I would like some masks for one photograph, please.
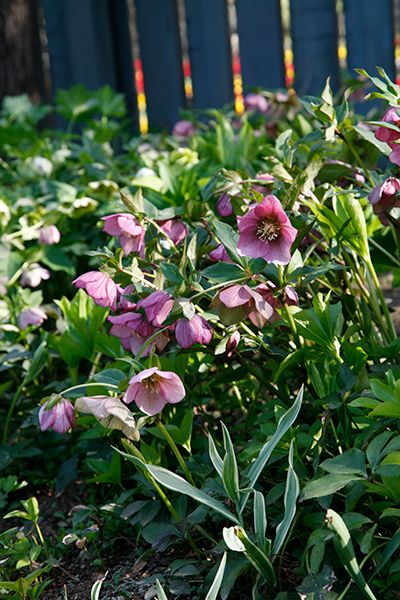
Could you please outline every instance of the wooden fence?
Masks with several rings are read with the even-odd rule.
[[[232,39],[232,10],[236,16],[236,32],[238,41],[242,80],[245,92],[256,86],[267,88],[285,88],[284,39],[282,21],[282,6],[287,6],[290,17],[290,38],[294,60],[295,88],[301,94],[320,93],[326,78],[330,74],[334,88],[338,87],[343,76],[338,57],[338,5],[342,12],[342,37],[345,30],[345,44],[341,59],[347,61],[348,72],[358,66],[373,71],[376,65],[383,66],[391,77],[395,76],[394,12],[396,0],[253,0],[25,0],[30,4],[35,4],[40,20],[37,27],[42,27],[42,56],[49,59],[52,92],[80,82],[91,89],[107,84],[126,94],[133,114],[137,109],[134,65],[142,65],[148,118],[151,128],[170,127],[179,117],[179,109],[187,105],[188,98],[185,94],[183,67],[183,50],[187,49],[193,89],[191,104],[194,108],[217,107],[233,100]],[[0,18],[0,39],[2,23]]]

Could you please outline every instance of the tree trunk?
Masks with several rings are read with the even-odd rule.
[[[0,101],[7,95],[16,95],[25,93],[29,95],[34,102],[44,98],[44,78],[41,52],[40,35],[37,0],[0,0]]]

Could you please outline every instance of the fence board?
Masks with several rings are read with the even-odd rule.
[[[355,68],[360,67],[370,72],[375,72],[375,66],[382,66],[391,78],[395,79],[393,10],[392,0],[349,0],[345,0],[344,5],[346,29],[347,47],[348,54],[347,59],[348,67],[351,71]]]
[[[108,84],[115,88],[116,82],[114,67],[114,56],[108,8],[108,0],[56,0],[42,0],[44,14],[46,25],[53,89],[64,88],[80,82],[90,89],[95,89],[103,85]]]
[[[238,27],[242,73],[244,85],[248,88],[258,86],[266,88],[277,88],[285,86],[283,54],[283,41],[279,0],[236,0],[236,5],[238,20]]]
[[[291,0],[291,23],[295,72],[295,89],[300,94],[320,94],[324,86],[327,76],[331,75],[331,86],[336,90],[339,84],[339,70],[337,48],[337,21],[335,7],[335,0]]]
[[[124,92],[126,98],[129,111],[129,115],[137,126],[137,100],[134,82],[135,77],[132,52],[132,46],[129,27],[129,14],[126,0],[110,0],[110,12],[112,35],[113,46],[115,61],[115,75],[118,91]]]
[[[171,127],[178,118],[180,107],[184,106],[184,91],[177,9],[175,0],[136,0],[137,27],[138,31],[140,51],[144,74],[144,82],[150,127]]]
[[[227,8],[226,0],[186,0],[185,5],[190,58],[194,93],[192,105],[196,108],[203,108],[218,107],[232,100],[233,92],[232,69]]]

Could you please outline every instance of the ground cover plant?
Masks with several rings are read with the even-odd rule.
[[[359,71],[372,90],[366,116],[356,115],[350,87],[333,98],[328,81],[321,97],[297,98],[293,92],[249,94],[242,117],[228,110],[185,115],[170,135],[158,134],[132,138],[123,99],[106,88],[92,94],[79,87],[59,94],[55,114],[46,107],[35,107],[24,97],[5,99],[1,115],[1,230],[0,379],[2,422],[0,501],[4,519],[0,536],[0,590],[5,598],[251,598],[290,599],[397,598],[400,575],[400,434],[400,386],[398,322],[396,289],[400,275],[399,192],[400,89],[379,69],[377,77]]]

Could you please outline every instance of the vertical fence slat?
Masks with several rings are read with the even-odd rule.
[[[42,0],[46,26],[53,85],[53,89],[67,87],[80,82],[90,89],[95,89],[106,84],[116,87],[112,38],[110,26],[108,0],[56,0]]]
[[[134,70],[132,50],[132,45],[129,27],[129,14],[126,0],[111,0],[110,5],[110,13],[113,45],[115,60],[115,75],[117,83],[117,89],[125,94],[130,117],[131,117],[137,127],[137,101],[134,80],[135,75]]]
[[[393,10],[392,0],[345,0],[344,4],[347,46],[348,54],[347,59],[349,71],[359,67],[371,72],[375,72],[375,66],[383,67],[391,78],[395,78]]]
[[[291,0],[291,23],[295,72],[295,89],[300,94],[320,94],[324,86],[326,78],[330,75],[332,89],[337,89],[339,82],[339,75],[337,33],[337,20],[335,8],[335,0]]]
[[[233,92],[232,69],[227,8],[226,0],[186,0],[185,5],[190,59],[194,94],[193,99],[193,105],[197,108],[219,107],[233,99]]]
[[[283,55],[283,41],[279,0],[236,0],[240,53],[244,87],[261,86],[265,88],[275,88],[284,87],[285,83]]]
[[[140,51],[144,74],[144,80],[148,114],[150,127],[170,127],[178,119],[180,107],[185,105],[182,65],[177,9],[175,0],[136,0],[137,27],[138,31]]]

